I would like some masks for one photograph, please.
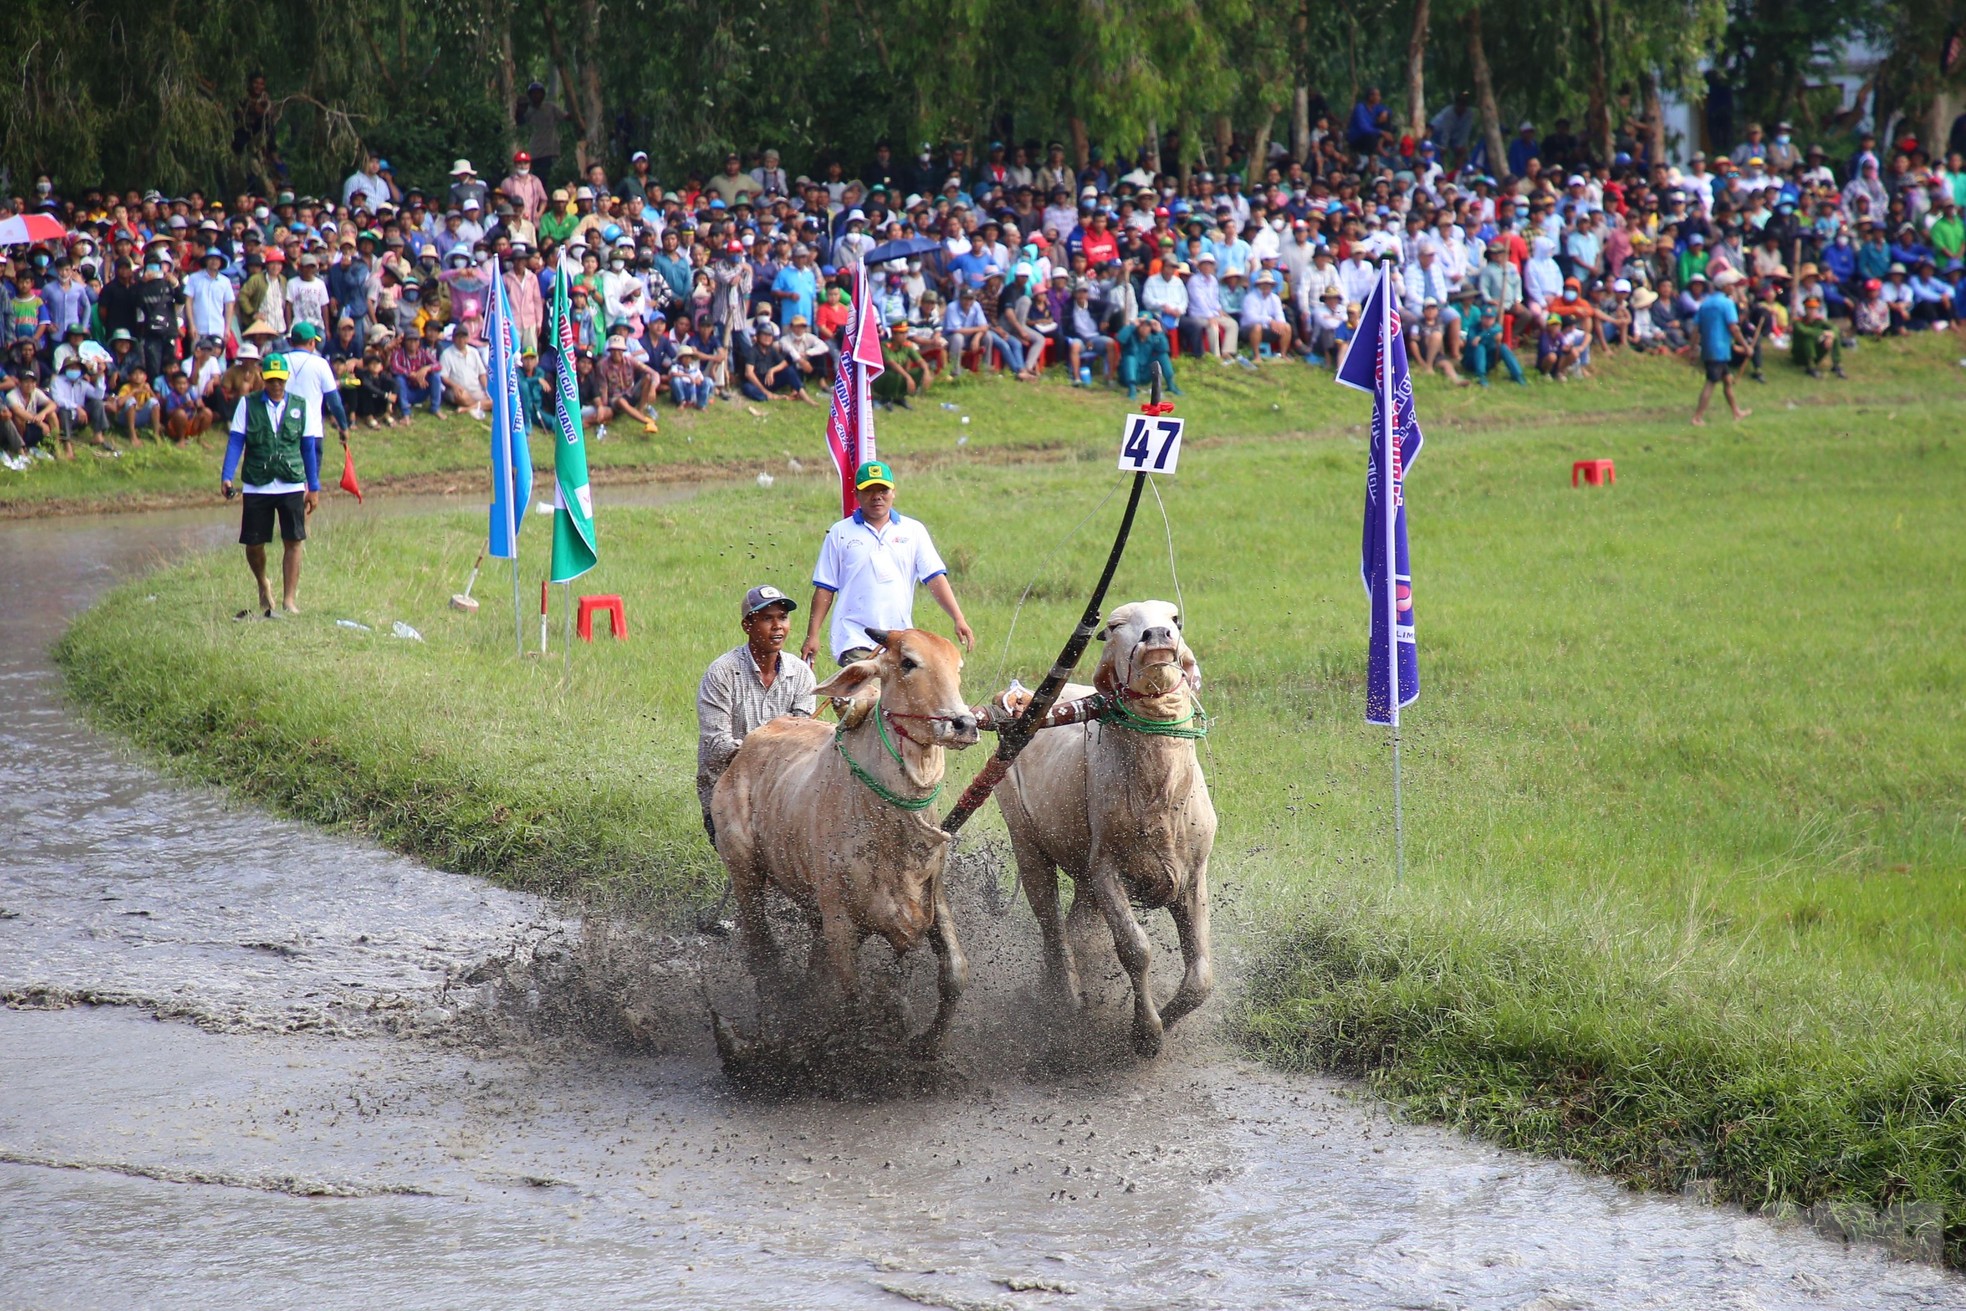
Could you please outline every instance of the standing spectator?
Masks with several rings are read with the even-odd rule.
[[[177,340],[181,329],[179,308],[182,298],[174,276],[168,274],[162,263],[146,257],[142,278],[136,289],[139,351],[145,368],[150,376],[161,377],[166,367],[175,360]]]
[[[1689,291],[1700,299],[1695,316],[1705,380],[1691,421],[1697,426],[1704,426],[1706,411],[1716,384],[1721,386],[1733,417],[1738,420],[1752,413],[1738,404],[1734,392],[1733,363],[1736,350],[1746,355],[1748,347],[1739,325],[1739,311],[1731,292],[1743,279],[1731,271],[1719,277],[1726,285],[1709,287],[1705,273],[1697,274],[1689,283]]]
[[[537,222],[546,212],[548,198],[546,190],[540,178],[534,174],[532,156],[525,150],[514,153],[511,171],[500,186],[500,193],[510,201],[521,218],[528,222]]]
[[[328,286],[319,276],[319,259],[310,251],[299,256],[296,274],[287,279],[284,289],[284,299],[289,311],[289,332],[304,324],[311,326],[322,336],[326,336],[328,304],[331,298]]]
[[[801,242],[793,247],[791,263],[778,271],[770,287],[777,304],[779,323],[789,326],[797,319],[810,319],[817,309],[818,275],[812,264],[811,248]]]
[[[191,333],[194,338],[214,337],[224,340],[235,332],[232,310],[237,298],[232,281],[224,275],[225,255],[216,247],[210,247],[204,254],[201,267],[185,280],[185,298]]]
[[[535,168],[546,177],[551,178],[560,153],[560,125],[570,117],[563,109],[547,102],[545,85],[534,80],[529,86],[515,113],[515,124],[526,132],[527,151]]]
[[[101,290],[98,300],[103,332],[110,334],[121,329],[134,337],[141,325],[135,267],[127,256],[120,256],[115,263],[113,278]]]

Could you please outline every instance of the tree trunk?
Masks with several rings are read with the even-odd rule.
[[[1488,159],[1488,172],[1499,178],[1507,171],[1507,158],[1499,110],[1494,91],[1492,73],[1483,44],[1480,6],[1476,5],[1468,11],[1464,23],[1476,97]]]
[[[1147,166],[1149,171],[1158,176],[1162,170],[1160,129],[1157,118],[1150,118],[1147,127]]]
[[[1260,118],[1252,135],[1249,156],[1245,170],[1251,192],[1259,185],[1267,170],[1272,129],[1278,110],[1275,106],[1266,106],[1266,110]]]
[[[1309,52],[1308,30],[1309,26],[1309,8],[1307,3],[1299,7],[1293,26],[1293,70],[1297,79],[1293,94],[1292,119],[1292,154],[1299,164],[1307,163],[1311,149],[1311,126],[1309,114],[1310,88],[1305,79],[1308,74]]]
[[[1424,78],[1424,58],[1430,18],[1430,0],[1415,0],[1407,51],[1407,129],[1416,144],[1425,136],[1427,121]]]
[[[505,126],[508,150],[514,143],[515,117],[517,102],[515,55],[512,34],[512,0],[491,0],[487,17],[496,31],[498,52],[496,94],[499,104],[503,106],[502,121]]]
[[[1609,105],[1608,53],[1608,25],[1605,7],[1609,0],[1586,0],[1588,37],[1591,47],[1591,55],[1587,99],[1587,139],[1597,160],[1607,163],[1613,158],[1613,137]]]
[[[1230,117],[1226,114],[1218,114],[1214,117],[1213,130],[1215,149],[1215,167],[1217,171],[1224,172],[1228,171],[1233,145],[1233,130]]]
[[[1925,143],[1927,156],[1936,159],[1944,159],[1951,125],[1956,112],[1956,102],[1951,92],[1942,87],[1935,90],[1929,112]]]
[[[600,54],[602,47],[602,30],[599,0],[583,0],[583,48],[581,62],[584,128],[584,137],[587,148],[581,167],[608,160],[610,153],[610,125],[604,110],[600,72]]]
[[[1070,119],[1069,125],[1075,171],[1082,172],[1088,168],[1090,147],[1088,129],[1083,119],[1075,114]]]
[[[1665,162],[1666,130],[1659,72],[1655,69],[1646,71],[1643,81],[1643,97],[1644,113],[1647,125],[1647,165],[1657,165]]]

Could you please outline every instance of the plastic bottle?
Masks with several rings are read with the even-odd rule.
[[[1090,365],[1082,365],[1079,372],[1079,380],[1082,385],[1088,386],[1091,384],[1092,372]]]
[[[392,625],[392,633],[396,638],[420,642],[424,640],[418,631],[403,621],[397,620]]]

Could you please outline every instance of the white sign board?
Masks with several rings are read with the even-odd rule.
[[[1138,414],[1130,416],[1124,429],[1118,467],[1124,471],[1139,473],[1174,473],[1177,466],[1184,423],[1183,419],[1165,415]]]

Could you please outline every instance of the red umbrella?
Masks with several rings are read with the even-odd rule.
[[[44,214],[25,214],[0,220],[0,246],[27,245],[42,242],[63,242],[69,234],[58,219]]]

